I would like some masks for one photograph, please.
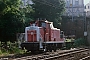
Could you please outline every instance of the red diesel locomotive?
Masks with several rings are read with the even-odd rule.
[[[57,48],[61,48],[64,42],[63,33],[63,31],[59,31],[61,30],[53,27],[53,22],[51,22],[44,20],[36,20],[38,21],[34,21],[30,22],[30,26],[26,27],[25,30],[25,42],[23,42],[21,43],[21,47],[26,49],[26,50],[34,52],[35,51],[40,51],[41,50],[46,51],[50,50],[48,51],[59,49]]]

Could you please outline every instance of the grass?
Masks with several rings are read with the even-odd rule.
[[[11,55],[18,54],[23,54],[24,52],[24,50],[18,48],[18,43],[16,41],[15,43],[7,42],[7,45],[4,43],[1,44],[1,41],[0,43],[0,56],[7,56],[13,54]]]

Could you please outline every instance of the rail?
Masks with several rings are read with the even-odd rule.
[[[86,51],[87,55],[83,56],[82,54],[81,56],[83,56],[83,57],[79,57],[79,58],[77,58],[78,60],[81,60],[81,59],[83,60],[87,58],[87,59],[90,58],[90,56],[88,56],[88,51],[89,51],[89,49],[83,49],[81,48],[81,49],[73,49],[73,50],[67,50],[67,51],[63,51],[63,52],[54,52],[54,53],[50,53],[50,54],[42,54],[42,55],[37,55],[37,56],[26,56],[26,57],[17,58],[12,60],[22,60],[22,59],[26,59],[26,60],[54,60],[54,59],[62,59],[63,60],[67,59],[67,60],[73,59],[73,60],[76,59],[76,57],[78,57],[78,55],[80,55],[81,53],[85,53]],[[75,56],[77,56],[75,57]],[[77,55],[78,54],[78,55]],[[86,56],[86,57],[85,57]],[[83,58],[84,57],[84,58]]]

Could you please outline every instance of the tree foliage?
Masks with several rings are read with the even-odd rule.
[[[60,22],[61,18],[60,15],[61,17],[63,10],[64,12],[64,5],[65,7],[64,2],[63,0],[32,0],[34,4],[32,5],[32,9],[33,8],[35,12],[34,17],[35,19],[39,18],[43,18],[44,19],[45,18],[50,21],[53,21],[55,24],[56,27]]]
[[[0,0],[0,40],[3,41],[14,40],[16,37],[16,33],[17,33],[21,31],[22,31],[23,25],[23,15],[20,10],[19,7],[20,9],[20,0],[13,0],[15,1],[11,0]]]
[[[34,20],[33,19],[34,10],[33,10],[29,4],[25,6],[26,7],[20,8],[20,9],[24,15],[23,19],[24,21],[25,26],[26,26],[30,25],[30,21]]]
[[[31,5],[27,5],[26,7],[20,8],[21,6],[21,0],[0,0],[0,41],[9,41],[7,40],[12,41],[16,38],[16,33],[24,32],[25,25],[26,26],[30,25],[29,24],[29,21],[39,18],[46,18],[46,19],[55,23],[55,27],[56,26],[60,25],[60,21],[61,17],[60,17],[62,13],[64,10],[64,1],[62,0],[32,0],[33,2],[33,4]]]

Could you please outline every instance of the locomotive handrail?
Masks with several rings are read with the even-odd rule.
[[[42,35],[40,33],[40,37],[42,40]]]

